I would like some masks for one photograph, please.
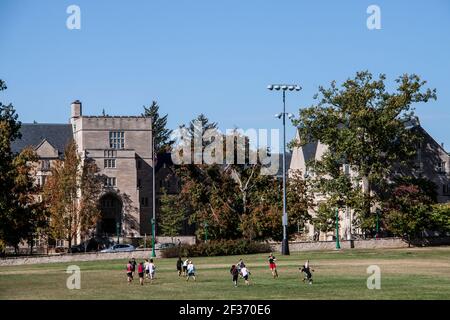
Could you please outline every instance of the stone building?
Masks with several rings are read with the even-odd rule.
[[[89,116],[83,115],[81,102],[77,100],[71,104],[71,115],[69,124],[22,124],[21,130],[22,138],[13,142],[12,146],[13,152],[19,152],[27,146],[33,147],[39,158],[36,184],[43,185],[52,165],[55,160],[63,158],[64,149],[71,140],[75,140],[82,161],[87,158],[94,159],[100,171],[99,173],[105,177],[105,182],[99,202],[102,215],[96,229],[96,234],[100,236],[116,237],[119,233],[120,237],[138,237],[142,234],[151,234],[152,200],[152,175],[153,157],[151,145],[152,137],[152,123],[150,118],[139,116]]]
[[[440,203],[450,202],[450,154],[445,150],[443,145],[435,141],[417,121],[417,128],[423,137],[423,140],[418,147],[415,162],[412,168],[406,168],[407,172],[396,172],[399,174],[425,178],[435,183],[437,195],[437,201]],[[292,151],[292,159],[290,165],[288,174],[292,174],[294,170],[299,170],[307,180],[312,174],[307,166],[310,161],[319,160],[326,151],[328,147],[318,141],[308,143],[301,147],[295,147]],[[350,240],[357,230],[353,230],[352,222],[353,218],[353,212],[348,208],[339,208],[340,223],[339,234],[344,239]],[[312,240],[330,240],[334,238],[334,233],[320,234],[319,238],[316,237],[317,233],[313,225],[308,224],[307,229],[307,239]],[[314,194],[314,202],[316,206],[321,202],[326,200],[326,196],[319,194]],[[348,166],[343,165],[343,169],[349,174],[353,174]],[[314,209],[310,209],[310,214],[314,217]],[[295,140],[300,141],[298,131]],[[364,187],[361,181],[361,187]]]

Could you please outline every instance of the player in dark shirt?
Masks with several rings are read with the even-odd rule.
[[[233,264],[230,270],[230,274],[232,275],[232,280],[234,284],[235,287],[237,287],[238,278],[239,276],[239,272],[238,268],[234,265]]]
[[[302,281],[304,281],[302,282],[308,281],[309,284],[311,284],[313,283],[312,274],[311,272],[314,272],[314,270],[310,268],[309,264],[309,260],[308,259],[304,266],[303,264],[299,269],[302,273],[303,271],[304,277]]]
[[[276,264],[276,260],[275,256],[271,253],[269,257],[268,258],[269,263],[269,267],[271,271],[274,278],[278,277],[277,269]]]

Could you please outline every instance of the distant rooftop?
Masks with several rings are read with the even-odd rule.
[[[66,146],[73,137],[72,128],[71,124],[60,124],[22,123],[20,131],[23,138],[13,141],[11,146],[14,153],[18,153],[26,147],[30,146],[34,148],[40,144],[44,139],[46,140],[61,153],[63,153]]]

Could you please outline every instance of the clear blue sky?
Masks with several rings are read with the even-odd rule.
[[[281,96],[265,88],[270,83],[289,82],[300,84],[304,89],[298,93],[290,93],[287,99],[288,111],[297,113],[299,107],[311,105],[319,85],[327,85],[334,79],[341,82],[359,70],[367,69],[375,74],[386,73],[389,81],[406,72],[418,74],[438,91],[438,101],[416,106],[423,125],[438,142],[445,142],[446,150],[450,149],[450,0],[415,1],[400,0],[392,1],[370,0],[346,1],[180,0],[116,1],[60,0],[48,1],[0,0],[0,78],[7,82],[8,90],[0,95],[0,101],[14,104],[23,122],[67,123],[70,112],[70,103],[76,99],[83,101],[84,114],[97,115],[104,109],[111,115],[140,115],[143,106],[157,99],[163,113],[169,113],[169,126],[174,128],[204,112],[211,120],[219,122],[220,128],[279,128],[281,123],[272,116],[281,110]],[[76,3],[81,9],[81,30],[66,29],[66,7]],[[381,30],[370,30],[366,28],[367,8],[371,3],[381,7]],[[289,127],[288,138],[294,138],[294,128]]]

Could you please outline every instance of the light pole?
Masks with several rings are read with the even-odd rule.
[[[155,232],[156,216],[156,212],[155,203],[156,205],[155,196],[156,192],[155,187],[155,168],[156,162],[155,143],[154,134],[153,123],[152,126],[152,177],[152,217],[151,221],[152,227],[152,257],[156,257],[155,248]]]
[[[266,88],[272,91],[274,89],[278,91],[281,89],[283,93],[283,112],[276,115],[277,118],[282,118],[283,124],[283,215],[282,220],[283,230],[282,253],[284,255],[289,255],[289,246],[287,234],[287,226],[288,222],[286,208],[286,134],[285,130],[286,124],[286,115],[288,115],[288,119],[292,119],[293,115],[286,113],[285,102],[285,94],[287,90],[292,91],[300,91],[301,87],[297,85],[277,84],[273,84],[275,85],[270,85]]]
[[[379,235],[379,218],[380,210],[378,207],[376,210],[376,234],[375,236],[378,241]]]
[[[336,222],[335,220],[336,232],[336,249],[340,249],[339,234],[339,209],[337,206],[335,216]]]

